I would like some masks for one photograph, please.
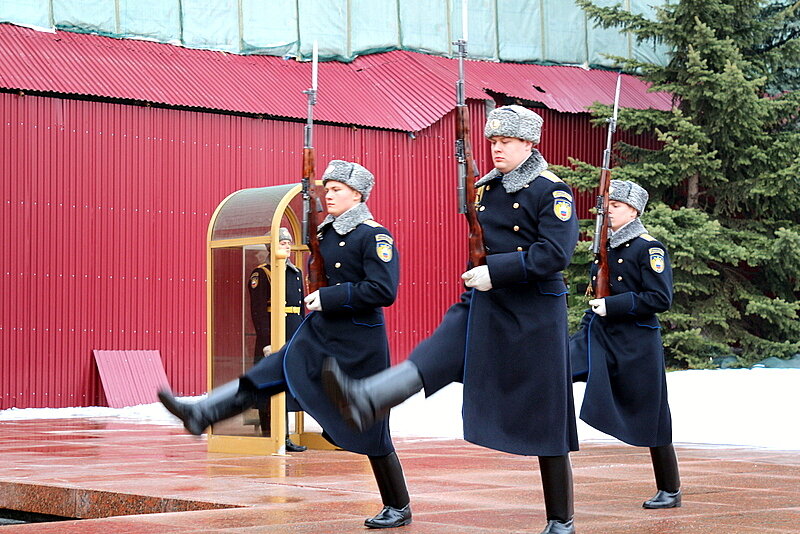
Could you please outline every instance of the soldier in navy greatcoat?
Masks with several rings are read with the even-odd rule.
[[[571,262],[579,231],[570,188],[547,169],[547,163],[534,146],[539,142],[542,118],[524,107],[513,105],[494,109],[488,116],[484,134],[491,144],[494,169],[476,183],[480,196],[478,214],[484,235],[486,263],[462,274],[467,290],[447,312],[437,330],[414,349],[406,361],[374,376],[358,381],[337,367],[335,359],[326,361],[322,382],[346,419],[359,428],[368,428],[379,419],[390,409],[424,387],[426,397],[452,382],[463,382],[463,420],[465,440],[508,453],[539,456],[548,524],[543,533],[574,533],[572,477],[568,453],[578,449],[568,350],[566,288],[561,271]]]
[[[570,339],[570,351],[574,380],[587,382],[580,418],[590,425],[630,445],[649,447],[658,491],[653,498],[644,502],[643,508],[673,508],[681,505],[680,481],[677,460],[672,441],[671,415],[668,403],[664,356],[659,322],[655,314],[669,309],[672,301],[672,273],[666,247],[648,233],[639,218],[649,197],[645,189],[631,181],[611,180],[609,195],[609,216],[611,227],[609,234],[608,267],[611,295],[605,298],[589,300],[590,308],[584,316],[578,332]],[[593,284],[597,273],[596,263],[591,270]]]
[[[336,358],[343,369],[355,376],[368,376],[390,367],[389,348],[382,308],[394,303],[399,279],[399,261],[391,233],[373,219],[366,202],[374,183],[374,176],[361,165],[334,159],[329,165],[322,177],[328,214],[319,227],[320,248],[328,284],[304,298],[310,313],[284,347],[263,359],[236,381],[210,392],[208,398],[194,405],[177,400],[167,391],[159,392],[159,398],[171,412],[183,420],[185,428],[194,434],[200,434],[212,423],[240,413],[260,400],[287,390],[312,417],[321,424],[328,439],[344,449],[368,456],[384,505],[380,513],[364,522],[369,528],[387,528],[403,526],[411,522],[410,500],[400,462],[394,450],[387,419],[377,422],[362,433],[356,432],[346,423],[324,393],[320,380],[322,362],[329,357]]]
[[[271,282],[272,274],[269,262],[270,252],[268,244],[263,252],[267,256],[260,259],[265,261],[259,264],[250,274],[247,285],[250,297],[250,310],[256,336],[254,351],[254,365],[271,352]],[[302,274],[299,268],[293,264],[289,257],[293,240],[288,228],[280,227],[278,247],[286,257],[285,280],[285,300],[284,304],[286,337],[290,338],[300,325],[304,317],[303,299],[304,295]],[[286,400],[287,419],[285,444],[286,452],[304,452],[306,448],[291,441],[289,434],[289,422],[288,413],[302,410],[294,399],[288,394]],[[261,431],[266,436],[269,430],[269,407],[265,404],[258,407]]]

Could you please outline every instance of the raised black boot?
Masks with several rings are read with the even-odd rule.
[[[256,390],[246,382],[237,379],[212,390],[205,399],[195,403],[181,401],[175,398],[168,389],[158,391],[158,397],[161,402],[172,414],[181,419],[187,431],[194,435],[200,435],[212,424],[238,414],[255,405],[257,398]]]
[[[574,519],[574,505],[572,472],[568,454],[561,456],[538,456],[545,503],[546,514],[548,522],[541,534],[575,534]]]
[[[681,506],[680,478],[676,454],[672,443],[664,446],[654,447],[650,447],[650,452],[658,491],[652,499],[643,502],[643,508],[650,509],[676,508]]]
[[[370,463],[379,489],[384,507],[376,516],[365,520],[365,525],[369,528],[391,528],[403,526],[410,524],[412,520],[412,515],[409,496],[401,464],[395,452],[380,457],[369,456]]]
[[[324,362],[321,376],[323,385],[328,396],[338,408],[345,421],[354,428],[362,432],[371,426],[375,421],[384,417],[391,408],[399,404],[424,387],[419,371],[413,362],[407,360],[364,379],[353,379],[343,372],[334,358],[327,358]]]

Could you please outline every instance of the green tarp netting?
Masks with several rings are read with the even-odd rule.
[[[47,30],[57,29],[93,33],[121,38],[145,39],[193,48],[219,50],[240,54],[260,54],[307,58],[316,39],[322,58],[349,61],[359,55],[397,49],[452,56],[452,42],[461,36],[462,0],[51,0],[2,0],[0,4],[0,21]],[[605,54],[631,57],[661,64],[666,60],[666,50],[643,43],[637,45],[632,37],[613,29],[595,28],[580,8],[568,0],[467,0],[469,57],[498,61],[596,65],[613,66]],[[631,12],[653,18],[655,11],[652,0],[623,0],[622,5]],[[620,0],[600,0],[599,5],[615,5]]]

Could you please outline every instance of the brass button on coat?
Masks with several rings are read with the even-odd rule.
[[[622,281],[623,279],[623,277],[622,276],[618,276],[617,279],[618,281]]]
[[[521,247],[517,247],[517,251],[522,251],[523,249],[523,247],[519,246]]]
[[[624,261],[624,259],[623,258],[619,258],[617,261],[619,262],[617,263],[623,263]]]
[[[339,244],[340,248],[341,246],[345,246],[346,244],[346,242],[345,241],[341,241]]]
[[[520,229],[521,228],[517,225],[516,224],[513,228],[514,231],[519,231]]]
[[[341,263],[340,262],[336,262],[334,266],[336,267],[334,268],[339,268],[341,267]]]
[[[485,206],[480,206],[479,211],[483,211],[485,210]]]
[[[514,202],[512,206],[514,209],[518,209],[520,205],[518,202]]]

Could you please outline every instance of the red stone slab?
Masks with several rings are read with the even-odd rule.
[[[80,513],[95,517],[117,513],[141,514],[47,524],[2,526],[2,533],[26,532],[70,534],[85,533],[268,533],[364,533],[363,519],[379,511],[380,501],[366,458],[341,451],[309,451],[288,456],[248,456],[208,453],[205,440],[186,435],[178,426],[124,423],[109,419],[73,420],[11,421],[0,423],[0,495],[26,488],[25,502],[35,498],[32,488],[41,487],[38,512],[64,515],[57,502],[69,502],[68,495],[82,495]],[[582,450],[572,455],[575,483],[576,519],[579,534],[768,533],[800,533],[800,455],[793,451],[773,451],[736,448],[717,449],[677,445],[684,487],[684,506],[674,510],[643,510],[640,503],[655,492],[648,451],[623,445],[582,443]],[[472,534],[540,532],[545,520],[537,460],[491,451],[458,440],[426,441],[398,439],[396,443],[411,493],[414,523],[395,532],[399,534]],[[191,502],[240,508],[186,511],[158,510],[156,502]]]

